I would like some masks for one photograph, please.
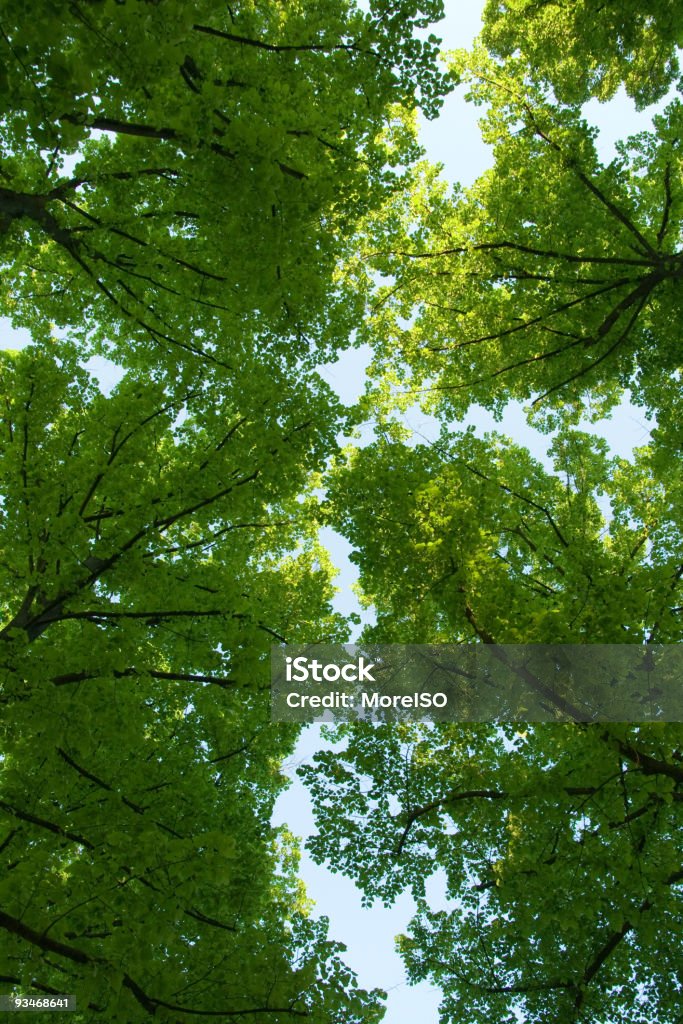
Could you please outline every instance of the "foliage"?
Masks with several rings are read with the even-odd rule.
[[[78,365],[79,351],[56,341],[49,350],[36,346],[3,357],[2,540],[2,750],[3,874],[0,924],[5,932],[3,978],[23,991],[76,993],[83,1020],[203,1020],[203,1016],[363,1021],[376,1014],[376,995],[357,992],[322,924],[310,921],[295,878],[295,858],[268,824],[275,797],[286,784],[278,766],[294,745],[294,730],[270,725],[264,693],[264,664],[272,639],[309,636],[311,629],[341,639],[344,625],[329,609],[329,568],[311,536],[305,540],[297,497],[327,440],[309,424],[319,413],[314,388],[265,403],[255,388],[233,413],[205,381],[184,395],[183,405],[167,399],[162,386],[131,370],[106,398]]]
[[[418,33],[442,13],[439,1],[374,3],[364,12],[353,3],[235,4],[77,0],[65,8],[46,0],[30,10],[9,0],[0,26],[0,247],[2,312],[31,333],[31,346],[1,355],[0,558],[2,748],[0,921],[3,983],[23,992],[76,993],[79,1021],[239,1019],[357,1024],[380,1017],[379,993],[360,991],[321,921],[313,921],[297,875],[295,841],[269,824],[275,798],[287,783],[279,768],[294,746],[295,730],[270,725],[266,684],[271,642],[345,638],[347,625],[330,609],[332,566],[316,539],[316,510],[309,483],[335,449],[341,406],[312,368],[345,344],[361,309],[337,271],[360,219],[396,189],[416,152],[413,124],[418,106],[433,116],[446,85],[433,60],[438,40]],[[101,392],[85,367],[93,353],[106,356],[107,386]]]
[[[302,770],[317,808],[319,835],[309,841],[315,859],[327,858],[361,884],[367,901],[390,902],[407,888],[417,901],[417,912],[399,945],[413,981],[431,979],[443,989],[442,1020],[559,1022],[619,1020],[671,1024],[678,1019],[681,915],[680,804],[681,800],[680,726],[550,725],[539,727],[395,724],[391,726],[339,727],[337,738],[346,740],[344,747],[316,755],[315,764]],[[678,760],[669,752],[678,746]]]
[[[378,610],[372,641],[644,643],[680,641],[682,552],[680,451],[681,103],[676,101],[605,166],[579,104],[624,85],[641,105],[663,94],[675,78],[682,23],[674,5],[488,4],[481,45],[452,57],[447,80],[436,64],[437,38],[424,32],[443,12],[439,0],[214,5],[206,0],[76,0],[65,8],[45,0],[30,9],[7,0],[0,28],[0,302],[15,326],[29,329],[33,344],[1,358],[0,559],[2,748],[0,921],[4,984],[25,991],[77,994],[77,1021],[311,1020],[313,1024],[358,1024],[381,1017],[380,993],[360,991],[296,880],[297,844],[269,821],[296,730],[269,723],[264,683],[270,641],[344,640],[348,625],[330,609],[332,567],[318,540],[316,485],[328,466],[325,519],[354,544],[365,600]],[[477,726],[342,728],[343,749],[321,753],[307,777],[321,828],[311,849],[360,882],[369,901],[412,889],[418,912],[400,944],[411,979],[432,978],[444,989],[443,1020],[677,1022],[682,744],[679,725]],[[455,80],[468,82],[496,163],[472,188],[449,195],[435,168],[417,164],[416,111],[433,116]],[[344,411],[314,369],[345,346],[355,329],[374,349],[375,387],[355,415],[377,418],[378,440],[334,460]],[[500,435],[452,427],[476,402],[500,414],[510,400],[532,401],[536,422],[553,435],[549,468]],[[578,427],[618,404],[626,387],[654,420],[652,442],[624,461]],[[394,415],[417,395],[446,422],[438,443],[409,447]],[[94,353],[118,364],[118,384],[100,391],[85,366]],[[446,882],[446,904],[433,910],[426,881],[434,872]]]
[[[610,98],[623,82],[628,93],[642,106],[660,99],[680,72],[677,50],[683,43],[683,19],[678,5],[668,0],[659,0],[646,6],[630,0],[623,0],[618,4],[596,4],[588,0],[562,0],[553,3],[534,0],[486,0],[483,39],[492,52],[504,58],[520,52],[533,74],[550,82],[558,98],[563,102],[581,102],[591,96],[604,100]]]
[[[262,367],[274,358],[292,367],[315,351],[316,359],[338,346],[354,325],[354,304],[335,302],[334,268],[359,215],[375,206],[401,175],[389,165],[410,159],[411,141],[389,142],[385,130],[395,108],[403,118],[420,100],[428,114],[437,112],[444,78],[434,65],[435,37],[420,43],[412,32],[441,14],[440,2],[377,3],[365,14],[354,3],[282,4],[144,3],[103,0],[73,3],[66,10],[46,0],[27,18],[20,4],[5,5],[1,43],[7,105],[0,132],[0,218],[3,230],[3,293],[14,323],[44,337],[53,322],[119,360],[146,367],[176,365],[189,354],[237,373],[258,342]]]
[[[680,455],[681,105],[676,99],[654,122],[654,128],[619,146],[617,159],[604,166],[578,104],[592,94],[606,99],[622,81],[641,104],[663,93],[677,71],[673,47],[680,38],[680,15],[667,3],[654,12],[584,4],[489,3],[481,45],[451,57],[454,76],[470,84],[470,99],[486,107],[481,129],[496,162],[471,188],[449,193],[434,167],[414,168],[411,186],[367,219],[367,239],[351,266],[368,311],[361,334],[374,351],[373,383],[361,410],[377,418],[377,439],[361,451],[349,449],[330,471],[326,516],[353,545],[362,599],[378,613],[361,643],[680,643],[683,570]],[[444,1024],[488,1022],[674,1024],[680,1020],[682,734],[680,724],[494,725],[400,723],[389,726],[342,726],[330,735],[338,743],[300,770],[313,798],[318,833],[308,841],[313,857],[356,880],[368,904],[412,891],[417,912],[398,944],[412,981],[428,979],[441,987]],[[457,425],[479,404],[499,415],[512,400],[529,402],[532,421],[553,436],[545,466],[508,439]],[[604,442],[577,429],[611,411],[627,389],[653,423],[650,442],[628,460],[611,456]],[[417,401],[444,423],[438,442],[410,446],[396,413]]]
[[[300,770],[313,798],[318,832],[308,843],[315,860],[327,862],[359,883],[367,901],[391,902],[408,888],[418,904],[408,931],[397,940],[412,981],[429,979],[443,990],[442,1021],[618,1021],[675,1024],[681,999],[677,975],[682,877],[678,844],[683,778],[680,725],[402,725],[340,726],[332,735],[339,744]],[[349,450],[332,473],[328,517],[356,548],[362,593],[378,614],[361,638],[371,643],[673,643],[681,640],[679,585],[683,574],[680,520],[680,455],[654,441],[626,460],[609,455],[605,442],[566,427],[552,439],[552,469],[546,469],[524,449],[497,434],[443,433],[437,444],[406,447],[395,427],[362,451]]]
[[[633,462],[607,455],[605,442],[573,429],[556,434],[551,449],[554,470],[548,471],[523,448],[494,433],[478,439],[471,430],[452,435],[445,433],[437,444],[409,447],[387,438],[358,451],[350,450],[332,476],[328,516],[332,524],[353,544],[362,592],[377,610],[376,626],[366,628],[365,639],[381,642],[446,643],[477,642],[511,644],[675,642],[681,638],[679,598],[683,544],[679,512],[680,487],[665,487],[661,480],[677,476],[678,456],[670,453],[666,463],[656,448],[644,447],[637,452]]]
[[[578,419],[587,398],[599,413],[618,403],[627,387],[636,402],[655,412],[670,401],[669,380],[677,372],[682,264],[679,248],[682,190],[680,144],[683,107],[676,100],[655,121],[656,131],[637,136],[621,146],[619,157],[604,167],[597,158],[593,132],[575,109],[553,107],[540,91],[498,70],[480,49],[473,57],[460,55],[456,65],[471,78],[473,98],[489,106],[483,124],[484,137],[494,146],[495,165],[472,186],[449,197],[431,169],[426,168],[411,191],[400,195],[369,224],[370,235],[359,274],[383,274],[381,285],[362,284],[373,293],[363,338],[373,345],[380,392],[390,405],[398,388],[409,402],[419,397],[429,409],[461,419],[473,402],[500,413],[509,400],[530,401],[534,410],[558,407]]]

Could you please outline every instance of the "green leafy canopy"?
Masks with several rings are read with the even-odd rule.
[[[625,88],[643,106],[676,83],[682,19],[677,4],[487,3],[481,40],[438,64],[440,1],[190,4],[169,0],[44,0],[31,8],[6,0],[0,21],[0,300],[5,317],[31,334],[30,346],[0,354],[0,852],[1,981],[14,992],[76,993],[78,1022],[252,1020],[256,1024],[359,1024],[381,1019],[381,992],[361,990],[298,881],[296,839],[269,822],[297,730],[269,722],[267,684],[270,643],[347,640],[350,625],[333,610],[332,564],[317,535],[324,522],[352,543],[363,599],[377,614],[363,638],[375,642],[680,643],[683,566],[680,366],[682,159],[679,99],[603,164],[581,104]],[[431,979],[443,989],[442,1020],[677,1024],[680,1019],[681,725],[424,726],[417,724],[348,729],[304,771],[320,829],[311,851],[357,881],[369,902],[412,890],[418,911],[399,944],[411,980]],[[432,118],[456,81],[467,82],[495,163],[471,188],[449,191],[415,143],[418,110]],[[497,432],[480,438],[463,421],[477,403],[500,416],[510,401],[529,402],[533,421],[553,436],[547,465]],[[583,428],[620,403],[626,388],[652,421],[651,439],[627,461]],[[345,411],[316,368],[362,341],[373,347],[372,385],[356,409]],[[438,442],[409,445],[399,414],[417,399],[443,422]],[[374,424],[373,443],[340,452],[337,439],[346,422]],[[95,354],[116,367],[117,384],[100,389],[86,367]]]
[[[0,28],[0,292],[3,314],[31,333],[32,345],[0,358],[0,557],[2,752],[0,756],[2,981],[7,991],[76,994],[76,1021],[310,1020],[322,1024],[379,1020],[380,993],[360,990],[321,921],[314,921],[297,875],[294,838],[269,824],[274,801],[287,783],[280,766],[293,749],[297,732],[269,722],[266,669],[271,642],[346,637],[346,624],[331,608],[333,566],[318,543],[312,481],[335,449],[342,407],[314,369],[346,344],[362,308],[337,271],[361,218],[396,190],[417,150],[410,125],[419,104],[433,115],[445,87],[434,60],[436,41],[415,34],[441,12],[439,3],[378,4],[363,12],[352,3],[288,4],[77,1],[66,8],[47,1],[30,8],[4,3]],[[118,383],[101,392],[84,366],[94,353],[115,363]]]

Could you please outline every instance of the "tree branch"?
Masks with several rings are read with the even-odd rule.
[[[574,987],[578,989],[574,1005],[576,1011],[580,1011],[584,1005],[587,987],[606,961],[614,952],[623,940],[637,926],[627,919],[620,928],[612,934],[595,955],[593,959],[586,968],[581,979],[578,983],[574,983]],[[668,886],[675,884],[683,880],[683,870],[678,870],[663,880],[662,884]],[[638,914],[640,915],[650,910],[654,904],[652,899],[648,897],[639,905]]]
[[[187,1007],[167,1002],[148,995],[134,979],[124,971],[122,985],[130,991],[136,1000],[150,1016],[154,1016],[158,1006],[177,1012],[190,1015],[210,1017],[240,1017],[266,1013],[285,1014],[300,1017],[307,1017],[309,1012],[296,1010],[291,1007],[258,1007],[238,1010],[229,1009],[206,1010],[195,1007]],[[88,954],[76,947],[63,943],[35,930],[20,920],[0,910],[0,927],[42,950],[50,952],[84,966],[93,967],[102,966],[116,970],[106,959]]]
[[[82,836],[48,820],[36,816],[26,811],[21,810],[12,806],[4,801],[0,801],[0,807],[16,818],[51,832],[69,840],[83,847],[91,850],[95,849],[94,845]]]

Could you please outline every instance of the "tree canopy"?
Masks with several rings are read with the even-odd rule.
[[[423,163],[412,171],[412,183],[372,216],[351,267],[368,306],[361,337],[373,348],[372,385],[361,407],[376,416],[376,440],[362,449],[347,448],[330,470],[326,516],[353,546],[362,597],[377,613],[361,637],[371,643],[679,643],[681,639],[681,464],[680,391],[681,212],[680,99],[654,118],[653,130],[624,141],[610,164],[601,162],[581,104],[591,95],[608,98],[622,81],[642,105],[661,95],[674,77],[677,12],[665,3],[661,18],[581,4],[488,4],[482,38],[470,53],[451,54],[451,70],[483,108],[482,133],[492,147],[493,166],[469,188],[449,191],[434,167]],[[308,841],[314,857],[356,880],[368,904],[412,891],[418,911],[398,944],[413,981],[429,979],[443,990],[442,1021],[619,1022],[673,1024],[680,1019],[682,738],[680,724],[341,725],[331,736],[337,743],[300,771],[312,795],[319,833]],[[512,401],[525,402],[532,422],[550,435],[546,465],[500,433],[479,436],[465,423],[474,404],[501,416]],[[614,456],[587,428],[625,399],[627,393],[652,423],[649,440],[628,459]],[[412,445],[398,413],[418,402],[443,423],[437,441]]]
[[[633,462],[607,455],[605,442],[570,428],[555,436],[551,447],[553,470],[548,472],[525,449],[494,433],[480,439],[471,430],[442,437],[436,445],[408,447],[387,438],[350,453],[331,477],[330,520],[353,545],[363,593],[377,610],[377,621],[363,635],[381,642],[445,643],[478,642],[510,644],[537,643],[545,644],[650,642],[671,643],[681,639],[677,588],[683,556],[683,536],[680,525],[680,482],[668,489],[659,478],[655,451],[641,448]],[[677,475],[676,456],[668,456],[666,472]],[[611,519],[606,526],[601,508],[610,503]]]
[[[683,43],[683,23],[679,7],[665,0],[648,4],[646,8],[629,0],[617,4],[596,4],[590,0],[562,0],[552,3],[534,0],[486,0],[482,39],[496,56],[506,58],[519,54],[526,63],[527,73],[550,84],[561,102],[580,102],[591,96],[604,100],[611,98],[621,85],[642,106],[660,99],[681,72],[677,51]]]
[[[33,340],[23,351],[3,351],[1,360],[2,704],[2,982],[25,995],[76,994],[76,1020],[220,1020],[358,1022],[379,1018],[378,992],[360,991],[321,921],[314,921],[297,876],[293,837],[269,824],[274,801],[286,782],[279,768],[295,743],[295,729],[270,725],[266,676],[270,643],[316,636],[342,640],[346,624],[330,609],[332,567],[316,538],[311,482],[335,448],[341,405],[313,368],[347,342],[360,307],[337,273],[357,221],[396,189],[416,149],[410,123],[418,104],[433,115],[444,89],[433,37],[421,42],[415,32],[440,14],[440,4],[317,5],[241,5],[103,2],[4,7],[1,28],[3,104],[0,132],[0,217],[3,312]],[[116,384],[100,389],[85,365],[95,353],[118,365]]]
[[[286,834],[278,837],[268,825],[274,799],[285,783],[278,766],[292,749],[294,732],[270,725],[262,664],[271,640],[318,631],[341,638],[341,624],[329,608],[329,569],[295,499],[324,442],[308,428],[305,399],[279,407],[251,394],[238,411],[216,402],[204,382],[185,395],[183,419],[176,427],[180,399],[131,370],[108,397],[101,394],[78,365],[78,352],[68,343],[55,342],[52,351],[32,347],[3,359],[2,538],[3,542],[2,645],[4,871],[0,922],[5,933],[2,979],[25,991],[76,993],[82,1020],[202,1019],[206,1016],[360,1021],[375,1012],[376,996],[354,992],[353,981],[320,925],[308,919]]]
[[[6,9],[1,44],[6,82],[1,144],[0,211],[3,227],[3,288],[14,324],[44,334],[52,322],[116,359],[151,367],[191,355],[233,369],[252,358],[258,338],[260,366],[270,354],[290,365],[341,344],[353,323],[354,307],[336,301],[332,271],[359,214],[373,208],[401,175],[391,167],[410,157],[411,141],[399,124],[420,101],[431,115],[437,110],[444,78],[434,64],[435,42],[414,39],[414,30],[440,15],[440,2],[372,5],[363,13],[352,3],[303,4],[244,4],[219,10],[212,3],[105,3],[72,3],[67,14],[47,1],[27,19],[18,3]]]
[[[680,744],[680,726],[548,725],[536,728],[459,725],[395,725],[338,728],[345,747],[316,755],[315,765],[303,770],[318,812],[320,834],[310,841],[313,853],[358,880],[367,899],[390,902],[408,887],[417,901],[417,913],[399,944],[412,980],[433,979],[443,990],[442,1020],[461,1021],[676,1021],[680,1007],[680,827],[681,763],[670,755]]]
[[[676,98],[655,121],[655,128],[621,144],[618,157],[605,167],[598,159],[593,131],[576,108],[553,105],[543,90],[495,64],[484,50],[454,57],[453,67],[470,81],[472,101],[488,105],[481,129],[493,149],[495,165],[470,187],[451,196],[430,166],[416,172],[414,188],[402,191],[371,220],[360,275],[380,274],[389,280],[380,286],[361,280],[374,293],[364,335],[376,351],[376,371],[388,385],[406,390],[410,401],[429,391],[432,408],[461,419],[474,402],[500,413],[510,400],[530,401],[537,410],[561,406],[581,414],[588,399],[601,413],[610,410],[630,388],[632,399],[652,412],[671,403],[671,377],[678,373],[678,335],[683,267],[680,248],[681,160],[681,103]]]
[[[223,5],[173,0],[76,0],[65,9],[46,1],[31,9],[7,0],[0,21],[0,248],[2,312],[32,343],[0,352],[0,658],[1,980],[5,989],[32,995],[76,994],[75,1022],[239,1020],[355,1024],[381,1019],[381,992],[361,990],[298,880],[296,838],[269,823],[298,730],[269,720],[269,645],[347,640],[352,625],[332,609],[334,567],[318,536],[329,524],[352,543],[362,598],[377,614],[361,638],[372,643],[680,643],[683,568],[680,365],[682,161],[679,98],[605,164],[582,104],[625,88],[644,107],[676,83],[682,19],[676,5],[489,3],[476,46],[438,63],[440,0]],[[369,902],[412,890],[418,911],[399,944],[411,980],[429,978],[443,989],[442,1022],[680,1022],[682,734],[680,724],[413,724],[343,728],[304,773],[319,824],[313,855],[356,880]],[[449,189],[416,145],[417,112],[433,117],[454,84],[467,81],[494,164],[472,187]],[[465,421],[477,404],[500,416],[511,402],[527,402],[531,421],[550,436],[547,463],[498,432],[481,436]],[[361,341],[373,348],[369,390],[355,408],[346,410],[318,372],[322,363]],[[590,427],[628,395],[652,422],[651,439],[629,459],[615,456]],[[413,445],[400,414],[416,401],[442,421],[437,441]],[[365,421],[376,429],[372,443],[339,449],[340,432]],[[92,357],[108,358],[112,379],[99,387]],[[433,873],[446,887],[434,901]]]

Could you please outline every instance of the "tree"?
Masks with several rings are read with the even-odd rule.
[[[430,167],[371,224],[361,274],[378,272],[389,280],[374,288],[364,337],[375,348],[375,371],[392,398],[397,387],[447,417],[462,418],[473,401],[499,413],[509,400],[530,401],[537,414],[559,407],[578,420],[588,399],[598,413],[605,413],[630,388],[632,399],[653,414],[670,403],[678,385],[678,342],[674,326],[680,313],[680,283],[683,267],[680,246],[681,165],[679,147],[682,107],[676,100],[655,120],[656,132],[641,134],[620,147],[620,156],[605,167],[599,164],[592,131],[575,108],[558,108],[516,68],[501,69],[480,49],[472,56],[460,55],[453,67],[472,82],[472,98],[490,106],[483,122],[484,137],[494,146],[495,165],[469,189],[449,195]]]
[[[681,926],[680,887],[683,882],[677,836],[680,829],[681,768],[679,726],[549,726],[395,725],[338,728],[345,746],[316,755],[314,766],[302,770],[317,807],[319,835],[309,842],[316,860],[324,857],[358,881],[367,900],[390,901],[409,888],[417,901],[417,913],[399,944],[412,980],[430,979],[443,988],[443,1022],[500,1020],[557,1021],[678,1021],[680,1005],[678,973]]]
[[[679,1019],[678,953],[681,928],[680,890],[683,880],[678,846],[683,782],[680,723],[621,724],[410,724],[339,726],[331,735],[337,743],[300,770],[315,807],[317,834],[308,841],[312,856],[357,881],[367,901],[391,902],[408,888],[417,902],[416,914],[398,944],[412,981],[429,979],[441,987],[443,1023],[523,1020],[531,1022],[619,1021],[673,1024]],[[363,596],[378,611],[376,624],[365,629],[360,643],[647,644],[680,642],[683,565],[678,454],[669,461],[655,443],[639,450],[632,462],[611,456],[597,439],[569,428],[558,433],[551,448],[554,466],[547,471],[522,448],[495,434],[479,439],[470,431],[443,436],[433,445],[404,446],[397,427],[362,451],[349,450],[332,475],[327,515],[354,546]]]
[[[662,21],[582,4],[488,4],[483,47],[453,57],[454,72],[472,82],[472,99],[489,105],[482,128],[494,148],[495,166],[470,189],[449,194],[429,165],[414,174],[412,187],[368,219],[368,240],[353,267],[369,307],[362,337],[375,347],[375,386],[361,408],[378,419],[378,439],[362,451],[348,450],[329,474],[328,520],[354,545],[362,596],[378,613],[360,643],[595,643],[647,645],[681,642],[680,356],[675,326],[680,310],[680,102],[672,103],[651,132],[629,141],[609,167],[598,163],[591,131],[572,104],[612,93],[622,75],[641,101],[661,93],[672,77],[678,13]],[[682,863],[678,846],[683,780],[680,724],[401,724],[342,726],[330,735],[337,743],[300,771],[313,796],[318,832],[309,842],[312,855],[357,881],[367,901],[391,902],[408,888],[418,904],[408,932],[397,940],[411,978],[441,986],[443,1022],[679,1022]],[[500,415],[510,400],[532,401],[534,421],[553,435],[548,469],[500,434],[479,437],[456,424],[476,402]],[[582,416],[597,418],[618,403],[626,387],[658,425],[630,461],[610,456],[603,442],[576,429]],[[395,414],[417,398],[445,423],[437,443],[410,447]],[[607,34],[623,16],[623,31]],[[648,80],[642,68],[656,58]]]
[[[546,3],[533,0],[488,0],[485,8],[482,38],[491,52],[504,59],[521,52],[525,62],[537,77],[551,84],[560,102],[582,102],[591,96],[604,100],[610,98],[622,84],[641,107],[660,99],[680,73],[677,51],[683,41],[683,23],[678,6],[666,0],[649,4],[647,9],[629,0],[618,5],[596,5],[587,0],[575,2]]]
[[[262,679],[270,642],[317,629],[341,638],[342,622],[329,611],[330,571],[312,536],[306,541],[296,498],[324,442],[302,417],[315,414],[304,394],[295,406],[290,393],[264,404],[253,391],[238,412],[212,404],[210,389],[202,384],[184,396],[184,419],[177,423],[180,407],[142,373],[129,372],[107,398],[98,391],[78,364],[80,353],[72,344],[55,342],[51,352],[37,346],[3,357],[2,540],[2,808],[4,872],[0,902],[4,981],[30,993],[77,993],[81,1020],[200,1020],[206,1017],[361,1021],[376,1015],[376,994],[359,993],[320,924],[310,921],[294,875],[295,855],[268,825],[274,799],[285,782],[277,767],[294,746],[295,730],[270,726]]]
[[[6,9],[2,37],[6,106],[0,137],[2,157],[0,211],[3,239],[3,294],[14,323],[44,337],[54,323],[113,358],[146,366],[197,366],[184,357],[194,354],[209,371],[216,364],[231,374],[257,365],[315,363],[338,347],[354,325],[354,306],[340,301],[333,273],[359,215],[375,206],[401,176],[392,166],[410,158],[411,138],[398,127],[391,140],[384,129],[393,109],[414,110],[419,92],[428,114],[437,110],[444,77],[434,68],[435,38],[419,43],[413,31],[441,15],[440,2],[377,4],[364,14],[352,3],[311,5],[243,4],[218,10],[213,3],[120,3],[106,0],[72,4],[66,13],[47,2],[28,20],[19,4]]]
[[[2,749],[0,922],[3,984],[31,994],[76,993],[79,1020],[250,1020],[360,1023],[380,1016],[378,993],[360,991],[321,922],[313,922],[295,873],[296,851],[291,837],[269,826],[274,799],[285,783],[279,767],[295,742],[295,730],[270,725],[265,682],[271,641],[345,637],[345,624],[330,608],[332,566],[317,541],[311,480],[335,449],[342,410],[313,368],[345,343],[354,321],[355,299],[338,279],[338,266],[360,217],[396,188],[415,151],[410,123],[417,104],[434,113],[444,80],[433,64],[436,38],[421,42],[414,33],[440,12],[440,3],[374,3],[366,14],[350,4],[294,5],[131,3],[97,0],[68,7],[4,5],[1,31],[4,106],[0,126],[0,219],[3,312],[33,336],[25,351],[2,353],[1,546]],[[119,383],[103,394],[84,366],[95,352],[118,364]]]

